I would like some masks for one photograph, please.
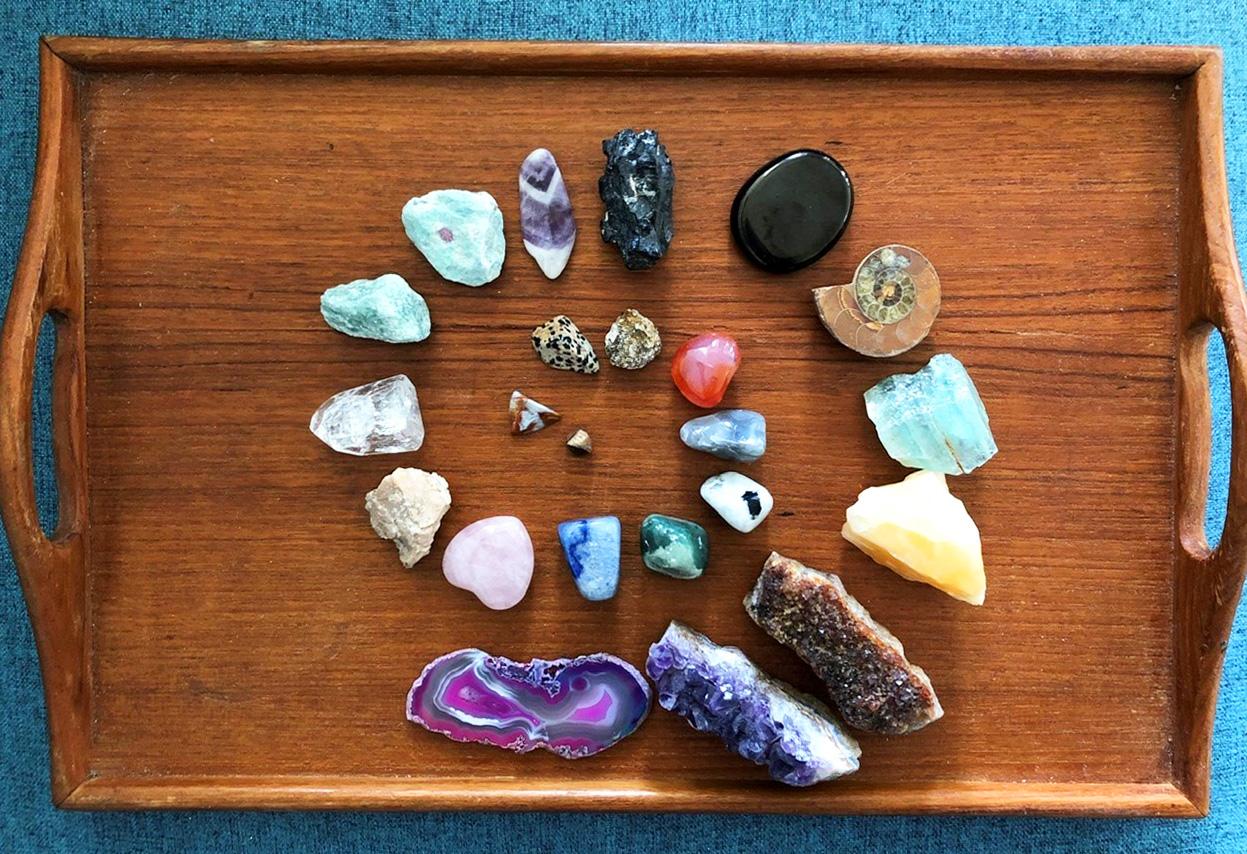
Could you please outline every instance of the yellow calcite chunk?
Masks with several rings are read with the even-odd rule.
[[[984,602],[986,583],[979,530],[961,501],[949,493],[944,473],[923,470],[913,473],[898,483],[868,488],[859,494],[857,502],[847,509],[842,535],[874,560],[909,580],[927,583],[958,599],[977,605]]]

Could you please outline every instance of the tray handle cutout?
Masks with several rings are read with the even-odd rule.
[[[0,337],[0,511],[24,593],[39,657],[47,703],[54,800],[60,804],[87,775],[89,739],[89,676],[86,623],[85,367],[81,147],[72,70],[44,44],[41,48],[40,136],[28,223]],[[56,333],[52,375],[52,433],[59,508],[59,523],[50,537],[44,534],[38,515],[32,454],[32,399],[39,334],[45,317],[53,318]]]
[[[1181,549],[1175,589],[1175,647],[1178,689],[1176,770],[1179,784],[1198,811],[1206,814],[1209,806],[1210,748],[1221,670],[1247,568],[1247,303],[1230,217],[1221,116],[1222,66],[1219,51],[1184,82],[1184,150],[1180,191],[1187,198],[1179,225],[1180,343],[1178,373],[1177,539]],[[1208,545],[1205,530],[1211,448],[1211,417],[1207,350],[1214,328],[1223,339],[1231,403],[1229,484],[1224,527],[1216,548]]]

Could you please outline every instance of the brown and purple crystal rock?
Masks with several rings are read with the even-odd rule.
[[[750,617],[777,641],[793,649],[827,685],[832,700],[846,723],[871,732],[894,735],[911,733],[942,717],[943,711],[925,671],[906,660],[902,643],[847,592],[838,576],[819,571],[773,552],[766,562],[752,591],[746,597],[743,604]]]

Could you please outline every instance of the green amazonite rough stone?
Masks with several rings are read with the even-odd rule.
[[[361,279],[327,289],[321,296],[321,313],[330,327],[348,335],[394,343],[411,343],[425,340],[431,332],[431,320],[428,307],[423,297],[412,289],[402,277],[396,274],[386,274],[374,279]]]
[[[891,375],[864,393],[866,410],[888,455],[907,467],[958,475],[970,472],[987,462],[997,451],[985,408],[976,387],[962,364],[950,354],[937,354],[917,373]]]
[[[401,218],[407,236],[442,277],[451,281],[475,287],[491,282],[499,276],[505,256],[503,217],[493,196],[486,192],[474,192],[455,189],[433,191],[411,199],[403,206]]]
[[[641,550],[644,564],[653,571],[679,579],[693,579],[701,576],[707,566],[709,555],[709,539],[705,528],[693,522],[659,514],[651,514],[641,524]]]

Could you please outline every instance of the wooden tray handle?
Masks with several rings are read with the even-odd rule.
[[[66,104],[61,87],[45,83],[41,101],[41,135],[29,218],[0,340],[0,511],[18,566],[24,571],[41,566],[66,550],[66,542],[81,534],[85,509],[75,486],[81,474],[80,432],[64,421],[82,410],[72,404],[80,402],[83,357],[81,268],[81,232],[73,227],[81,221],[80,198],[73,190],[63,151],[67,142],[64,131]],[[42,322],[49,315],[55,320],[56,348],[52,378],[54,443],[59,499],[59,524],[51,539],[44,535],[38,518],[32,456],[32,403],[36,353]],[[78,210],[66,210],[76,202]]]
[[[1179,354],[1178,516],[1176,534],[1182,550],[1175,590],[1175,645],[1178,685],[1178,727],[1187,749],[1176,757],[1182,786],[1197,808],[1206,813],[1209,802],[1209,753],[1221,670],[1247,568],[1247,302],[1231,225],[1221,123],[1222,60],[1217,52],[1190,77],[1185,109],[1185,138],[1190,151],[1182,160],[1181,192],[1199,201],[1186,203],[1179,227],[1181,347]],[[1232,408],[1229,492],[1223,533],[1217,547],[1209,548],[1204,529],[1210,461],[1211,417],[1206,345],[1213,329],[1220,332],[1225,345]]]
[[[40,138],[28,224],[0,337],[0,511],[24,593],[42,669],[50,730],[53,798],[59,803],[86,777],[89,737],[89,681],[85,600],[86,547],[84,326],[81,152],[75,109],[72,70],[44,44],[41,54]],[[56,324],[56,347],[52,376],[54,458],[59,500],[59,522],[51,538],[45,535],[39,522],[32,457],[32,401],[38,339],[44,318],[51,316]]]

